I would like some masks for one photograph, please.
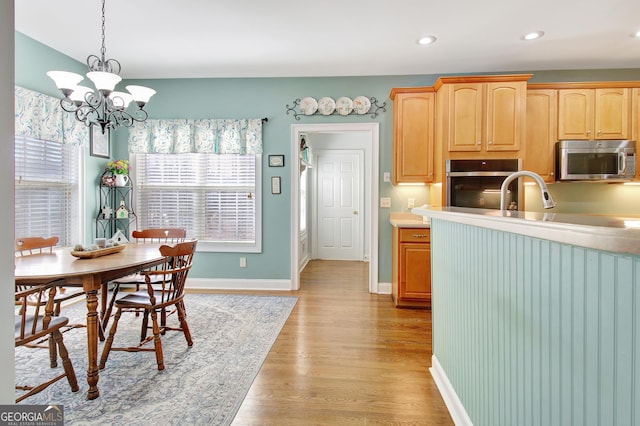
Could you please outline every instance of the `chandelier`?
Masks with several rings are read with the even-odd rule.
[[[87,56],[87,64],[89,71],[86,75],[95,85],[97,92],[88,87],[78,85],[83,78],[81,75],[65,71],[50,71],[46,73],[55,83],[64,96],[60,102],[62,109],[75,115],[76,119],[88,126],[99,125],[103,133],[108,129],[114,129],[119,126],[131,127],[135,122],[142,122],[148,118],[148,113],[143,109],[151,97],[156,91],[143,86],[131,85],[126,86],[127,92],[114,91],[115,87],[122,79],[119,75],[122,66],[116,59],[105,59],[105,0],[102,0],[102,45],[100,51],[100,56],[94,55]],[[127,111],[128,107],[133,100],[138,107]]]

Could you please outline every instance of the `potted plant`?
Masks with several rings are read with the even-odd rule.
[[[115,185],[121,187],[127,186],[129,182],[129,176],[128,178],[129,168],[129,161],[120,159],[120,160],[109,161],[107,165],[108,170],[115,176]]]

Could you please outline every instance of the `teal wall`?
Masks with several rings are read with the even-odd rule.
[[[171,79],[128,80],[126,84],[137,83],[152,87],[157,91],[147,108],[151,118],[268,118],[263,135],[264,147],[263,188],[269,188],[269,178],[273,173],[266,165],[266,154],[285,154],[288,158],[292,124],[363,122],[378,122],[380,126],[380,172],[392,171],[392,104],[388,97],[392,87],[431,86],[440,75],[407,76],[304,78]],[[283,194],[273,196],[266,190],[263,201],[263,254],[241,254],[247,258],[247,268],[238,268],[239,253],[199,253],[191,276],[201,278],[239,278],[288,279],[290,274],[290,211],[291,195],[287,189],[290,185],[290,161],[285,161],[285,167],[281,170]],[[55,86],[44,73],[55,68],[84,73],[85,66],[21,34],[16,32],[16,84],[56,96]],[[372,96],[386,103],[386,110],[373,120],[370,116],[323,116],[303,117],[300,121],[287,114],[285,104],[292,104],[295,99],[309,96],[354,97],[360,95]],[[392,198],[392,208],[379,210],[379,282],[391,283],[391,228],[389,224],[389,212],[406,211],[406,198],[415,198],[417,205],[428,203],[428,190],[424,188],[396,188],[379,177],[380,196]],[[536,72],[531,82],[609,80],[640,80],[640,72],[636,70],[596,70],[598,71]],[[88,147],[86,151],[87,205],[87,231],[91,237],[94,230],[93,221],[97,213],[95,183],[106,161],[88,156]],[[127,130],[123,129],[112,134],[112,156],[119,159],[127,156]]]
[[[474,425],[640,425],[640,325],[640,256],[620,255],[483,228],[433,219],[431,233],[432,244],[439,248],[432,251],[433,271],[433,352]]]

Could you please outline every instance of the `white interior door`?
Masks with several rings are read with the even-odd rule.
[[[315,197],[314,244],[314,258],[338,260],[363,260],[364,245],[363,240],[363,184],[361,176],[361,170],[364,156],[362,151],[350,150],[322,151],[314,151],[316,176],[315,183]]]

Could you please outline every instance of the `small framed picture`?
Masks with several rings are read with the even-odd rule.
[[[106,158],[110,158],[110,130],[107,128],[103,134],[100,125],[92,125],[90,128],[90,155],[96,157]]]
[[[268,163],[269,167],[284,167],[285,157],[284,155],[269,155],[269,161]]]
[[[271,193],[274,194],[281,194],[281,177],[279,176],[272,176],[271,179]]]

